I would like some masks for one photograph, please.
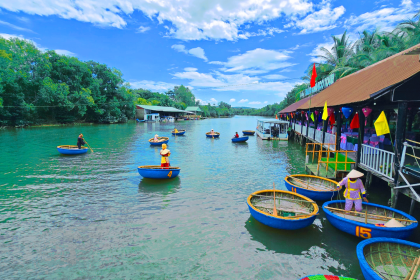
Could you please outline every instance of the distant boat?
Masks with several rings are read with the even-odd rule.
[[[160,179],[169,179],[177,177],[179,174],[181,169],[178,167],[171,167],[151,166],[138,166],[138,171],[141,176],[145,178]]]
[[[317,274],[319,275],[314,275],[306,276],[300,279],[301,280],[358,280],[356,279],[347,277],[331,275],[323,275]]]
[[[145,120],[142,120],[136,119],[137,122],[145,122]]]
[[[235,143],[236,142],[245,142],[250,138],[248,137],[240,137],[236,138],[232,138],[231,141]]]
[[[274,215],[274,190],[261,190],[253,193],[248,197],[247,202],[251,215],[260,222],[268,226],[279,229],[291,230],[300,229],[311,225],[314,221],[319,211],[318,205],[310,199],[302,195],[287,191],[275,190],[277,215]]]
[[[420,253],[420,244],[393,238],[374,238],[362,241],[357,246],[356,251],[360,266],[365,279],[368,280],[380,280],[385,279],[392,280],[419,279],[420,273],[420,268],[416,262],[419,263]]]
[[[218,138],[220,135],[220,133],[216,132],[214,132],[214,135],[211,135],[211,132],[207,132],[206,135],[206,137],[213,138]]]
[[[87,153],[88,149],[87,147],[81,147],[81,149],[77,148],[79,147],[75,145],[60,145],[62,146],[57,146],[57,149],[59,153],[67,155],[75,155]]]
[[[275,139],[287,141],[288,139],[288,134],[289,122],[275,119],[260,119],[258,120],[257,121],[257,128],[256,132],[259,137],[264,140],[270,140]]]
[[[172,135],[179,135],[177,136],[184,135],[186,132],[186,130],[178,130],[178,133],[176,133],[173,131],[172,130]]]
[[[285,185],[288,190],[294,192],[301,194],[313,200],[320,201],[330,200],[338,194],[337,186],[338,182],[328,179],[321,177],[310,175],[301,174],[297,175],[290,175],[285,177]]]
[[[328,221],[335,227],[345,232],[358,237],[366,239],[374,237],[384,237],[406,239],[410,236],[418,225],[417,219],[399,210],[385,206],[371,203],[363,203],[363,208],[362,212],[348,211],[344,210],[345,202],[344,200],[332,200],[324,203],[322,207],[326,215]],[[392,220],[397,222],[402,226],[398,227],[386,227],[386,223]]]
[[[150,145],[157,146],[161,146],[159,145],[165,144],[169,142],[169,138],[167,137],[158,137],[159,142],[154,142],[154,138],[149,139],[149,140]]]
[[[255,133],[255,131],[249,130],[244,130],[242,131],[244,135],[254,135]]]

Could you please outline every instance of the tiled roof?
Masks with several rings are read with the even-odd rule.
[[[309,97],[304,98],[290,105],[284,109],[279,112],[280,114],[293,112],[297,110],[300,106],[306,103],[309,99]]]

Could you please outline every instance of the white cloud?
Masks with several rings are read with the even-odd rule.
[[[310,61],[316,63],[320,63],[324,61],[324,59],[317,57],[320,55],[324,55],[324,53],[319,49],[322,47],[327,48],[325,49],[330,50],[333,48],[334,44],[333,42],[329,42],[325,43],[322,43],[317,45],[317,47],[307,56],[311,56],[311,57]]]
[[[189,50],[189,54],[190,54],[199,58],[203,59],[204,61],[208,61],[207,57],[205,55],[204,50],[200,47],[195,47],[197,48],[193,48]]]
[[[237,102],[239,103],[245,103],[249,101],[248,99],[241,99],[241,100]]]
[[[264,104],[267,104],[268,102],[269,101],[264,101]]]
[[[219,61],[210,61],[209,64],[222,65],[224,65],[224,63]]]
[[[184,68],[185,71],[190,72],[194,72],[198,70],[199,69],[191,67],[188,67]]]
[[[231,103],[232,103],[236,101],[237,100],[233,98],[228,101]]]
[[[156,92],[164,92],[174,88],[174,86],[178,86],[179,85],[170,83],[153,81],[145,80],[141,80],[143,81],[138,81],[130,82],[131,87],[136,89],[138,88],[147,89]]]
[[[211,98],[209,101],[209,103],[213,104],[217,104],[218,101],[214,98]]]
[[[288,51],[281,51],[269,50],[258,48],[239,55],[229,57],[227,62],[223,63],[225,68],[221,69],[226,72],[239,72],[245,74],[259,74],[266,73],[273,70],[289,67],[294,65],[296,65],[285,61],[291,58],[289,55],[291,53]]]
[[[249,102],[249,104],[254,105],[261,104],[261,102],[259,101],[251,101],[253,102]]]
[[[148,27],[141,26],[137,29],[136,33],[144,33],[151,29],[152,28]]]
[[[420,7],[419,3],[414,4],[411,0],[403,0],[398,8],[383,8],[372,12],[368,12],[357,16],[352,15],[347,21],[346,19],[345,25],[348,29],[351,26],[357,26],[355,30],[356,32],[360,32],[366,29],[378,28],[382,31],[392,31],[395,27],[396,23],[412,18],[418,11]]]
[[[187,50],[185,46],[180,44],[174,44],[176,45],[172,45],[171,48],[179,52],[186,53],[184,54],[189,54],[202,59],[205,61],[207,61],[208,60],[203,49],[199,47],[193,48],[189,50]]]
[[[337,27],[336,23],[339,18],[344,14],[345,10],[344,6],[336,7],[338,8],[331,9],[331,4],[325,1],[322,9],[311,14],[302,19],[296,18],[290,23],[284,26],[287,27],[292,27],[297,28],[302,30],[298,34],[305,34],[318,32],[332,29]]]
[[[0,24],[3,25],[7,26],[13,29],[26,32],[35,33],[35,32],[29,29],[17,26],[8,22],[2,21],[0,19]]]
[[[272,75],[267,75],[263,76],[263,78],[273,80],[275,80],[284,79],[288,77],[278,74],[270,74]]]
[[[152,20],[156,19],[159,24],[164,24],[169,27],[166,35],[183,40],[199,40],[203,39],[222,40],[235,40],[248,38],[241,28],[248,23],[262,24],[279,18],[306,14],[313,9],[313,4],[307,0],[266,0],[262,1],[216,0],[211,1],[205,0],[196,0],[192,2],[188,0],[155,0],[141,1],[133,0],[87,1],[62,0],[58,1],[43,0],[31,1],[17,0],[13,1],[0,1],[0,8],[14,12],[21,12],[43,16],[49,16],[53,15],[67,19],[73,19],[84,22],[88,22],[98,25],[122,28],[128,24],[125,19],[136,11],[140,11]],[[277,28],[268,28],[262,32],[268,34],[278,32]]]
[[[58,49],[54,50],[57,54],[69,56],[76,56],[76,54],[70,51],[66,50],[65,50]]]

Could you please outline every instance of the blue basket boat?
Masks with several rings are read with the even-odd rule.
[[[300,229],[311,225],[314,221],[319,210],[318,205],[310,199],[306,197],[289,191],[275,190],[277,216],[274,215],[274,190],[261,190],[253,193],[248,197],[247,202],[251,215],[260,222],[268,226],[279,229],[292,230]]]
[[[219,138],[220,134],[221,133],[215,132],[214,131],[214,135],[211,135],[211,132],[207,132],[206,135],[206,137],[211,138]]]
[[[155,166],[140,166],[138,167],[138,171],[141,176],[145,178],[160,179],[169,179],[177,177],[179,174],[181,169],[178,167],[168,167],[170,168],[158,166],[157,165]]]
[[[231,138],[232,142],[236,143],[234,142],[245,142],[250,138],[248,137],[241,137],[237,138],[232,138],[232,140]]]
[[[285,177],[285,185],[288,190],[305,196],[313,200],[320,201],[330,200],[338,194],[337,186],[338,182],[328,179],[321,177],[310,175],[303,175],[290,175]]]
[[[158,137],[159,142],[154,142],[154,138],[149,139],[149,141],[150,145],[155,146],[161,146],[163,144],[167,144],[169,142],[169,138],[167,137]]]
[[[88,148],[86,147],[81,147],[81,149],[77,148],[79,147],[75,145],[60,145],[62,146],[57,146],[57,149],[59,153],[67,155],[76,155],[83,154],[88,152]]]
[[[173,131],[172,130],[172,135],[181,136],[179,135],[184,135],[186,132],[186,130],[178,130],[178,132],[176,133]]]
[[[300,279],[301,280],[355,280],[357,279],[342,276],[328,275],[324,275],[318,274],[320,275],[314,275],[306,276]]]
[[[419,263],[420,253],[420,244],[392,238],[373,238],[359,243],[356,250],[362,272],[366,280],[378,280],[387,279],[392,280],[415,279],[419,279],[420,273],[420,269],[414,270],[416,259]]]
[[[243,135],[254,135],[255,133],[255,131],[249,130],[244,130],[242,131]]]
[[[343,200],[335,200],[333,201],[325,202],[322,207],[326,214],[328,221],[335,227],[343,231],[361,238],[368,239],[374,237],[382,237],[406,239],[411,235],[418,224],[415,218],[399,210],[377,204],[369,203],[363,203],[363,208],[362,212],[348,211],[344,211],[345,201]],[[392,219],[397,221],[402,225],[399,227],[389,227],[383,226]]]

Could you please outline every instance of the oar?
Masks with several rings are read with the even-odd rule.
[[[409,280],[412,273],[417,263],[419,258],[415,258],[411,267],[410,271],[409,271],[404,279],[405,280]]]
[[[416,266],[413,271],[411,275],[410,280],[413,280],[418,269],[420,264],[420,259],[419,257],[416,265]]]
[[[93,154],[94,151],[93,150],[85,139],[83,139],[91,150]]]
[[[276,218],[278,216],[276,208],[276,204],[275,191],[275,184],[273,181],[273,189],[274,201],[273,214]]]

